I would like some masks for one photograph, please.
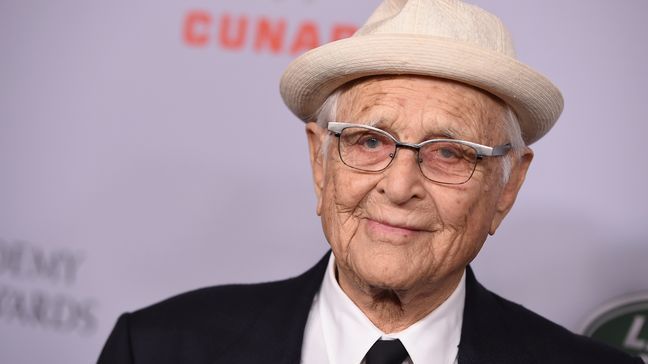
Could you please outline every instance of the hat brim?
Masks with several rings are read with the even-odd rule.
[[[374,34],[353,37],[326,44],[305,53],[290,64],[282,76],[280,90],[284,102],[295,115],[304,121],[309,121],[328,96],[336,89],[347,82],[363,77],[375,75],[404,74],[425,75],[458,81],[484,90],[500,98],[514,110],[518,118],[525,143],[531,144],[547,133],[557,120],[563,108],[563,99],[559,90],[547,78],[515,59],[502,54],[446,38],[406,34]]]

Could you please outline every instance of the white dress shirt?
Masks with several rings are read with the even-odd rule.
[[[328,265],[320,291],[315,297],[306,324],[302,349],[302,364],[364,364],[363,358],[377,339],[400,339],[410,357],[403,362],[407,364],[456,364],[465,302],[465,271],[458,286],[448,299],[428,315],[404,330],[396,333],[384,333],[373,324],[342,290],[335,277],[335,261],[332,253]]]

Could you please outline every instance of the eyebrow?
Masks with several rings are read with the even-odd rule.
[[[431,133],[433,134],[432,135],[437,135],[445,137],[443,138],[454,139],[463,139],[459,136],[459,132],[455,129],[450,127],[444,127],[439,130],[439,131]],[[426,138],[427,136],[431,134],[427,134],[426,133]]]
[[[426,132],[424,137],[422,141],[434,139],[463,139],[460,134],[455,128],[449,127],[442,127],[430,132]],[[392,128],[387,125],[393,123],[393,121],[380,117],[378,118],[372,119],[367,122],[363,124],[383,130],[396,137],[397,133]]]

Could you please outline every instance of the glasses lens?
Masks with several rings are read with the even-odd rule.
[[[419,154],[422,172],[428,178],[434,181],[451,184],[460,184],[466,182],[471,176],[475,168],[477,157],[477,152],[474,148],[455,142],[447,142],[433,142],[425,145],[420,149]]]
[[[367,171],[379,171],[387,167],[394,155],[395,149],[395,142],[386,135],[376,131],[360,128],[351,127],[343,130],[339,139],[339,150],[342,161],[347,165],[354,168]]]

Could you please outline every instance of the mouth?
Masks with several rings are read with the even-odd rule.
[[[367,226],[371,232],[380,234],[381,235],[388,235],[395,236],[408,237],[423,231],[423,230],[413,226],[403,224],[399,224],[391,222],[377,220],[366,218]]]

